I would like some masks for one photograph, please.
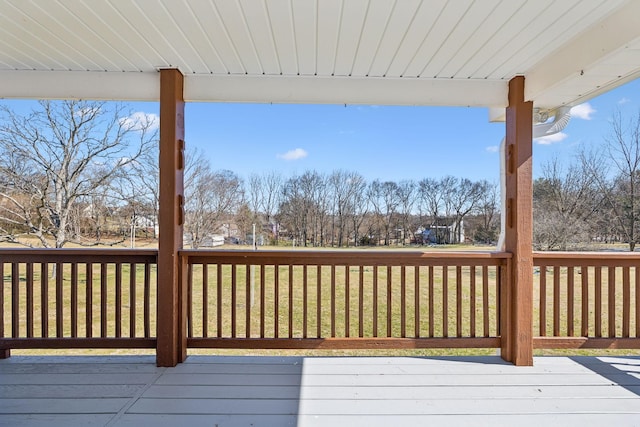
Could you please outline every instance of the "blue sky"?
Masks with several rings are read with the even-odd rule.
[[[498,144],[502,136],[504,126],[487,123],[487,109],[469,109],[341,105],[258,105],[190,104],[187,111],[187,144],[197,146],[208,152],[216,168],[228,168],[243,176],[256,172],[279,170],[286,176],[312,169],[325,172],[340,169],[358,171],[368,180],[387,180],[420,179],[427,176],[436,177],[448,174],[476,179],[498,174],[490,170],[499,167],[497,154],[485,150],[486,146]]]
[[[445,175],[497,182],[499,175],[499,158],[497,147],[504,135],[504,123],[489,123],[487,108],[406,107],[341,105],[188,104],[186,114],[186,133],[187,147],[198,147],[206,152],[216,169],[222,168],[231,169],[246,179],[252,172],[280,171],[285,177],[311,169],[324,172],[340,169],[359,171],[367,180],[379,179],[399,181],[405,179],[439,178]],[[542,164],[557,156],[562,161],[569,162],[581,145],[601,143],[610,132],[609,120],[617,108],[630,117],[640,113],[640,79],[591,100],[573,110],[572,119],[563,132],[548,140],[536,140],[534,144],[534,175],[539,176]]]
[[[187,150],[197,147],[209,157],[214,169],[229,169],[246,179],[252,173],[279,171],[286,177],[309,170],[324,172],[340,169],[359,172],[369,181],[376,179],[398,181],[406,179],[439,178],[446,175],[497,182],[499,175],[499,157],[496,149],[504,135],[504,123],[489,123],[487,109],[481,108],[371,106],[189,103],[186,112],[186,132]],[[629,118],[640,112],[640,79],[591,100],[575,109],[569,125],[551,141],[536,141],[534,145],[534,176],[539,176],[542,164],[555,156],[568,162],[582,144],[599,144],[610,132],[609,121],[616,108]],[[131,111],[158,114],[157,103],[130,103]],[[0,102],[22,112],[31,107],[31,101],[16,101],[2,100]]]

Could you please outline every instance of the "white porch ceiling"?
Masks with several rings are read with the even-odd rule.
[[[185,99],[189,101],[441,105],[506,107],[508,81],[518,74],[526,77],[526,97],[538,107],[552,109],[562,105],[575,105],[640,75],[640,0],[171,0],[0,0],[0,98],[81,98],[139,100],[157,100],[159,95],[159,68],[179,68],[185,75]]]

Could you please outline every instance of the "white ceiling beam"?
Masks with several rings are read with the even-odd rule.
[[[631,18],[640,16],[640,1],[629,1],[623,6],[591,28],[564,45],[545,58],[544,61],[534,67],[526,74],[525,93],[525,99],[530,100],[543,99],[545,94],[559,90],[563,85],[573,79],[578,79],[583,75],[588,73],[590,68],[609,57],[624,50],[640,38],[640,26],[637,19]],[[594,86],[587,97],[583,93],[582,101],[605,91],[605,89]],[[553,108],[559,105],[541,105],[537,105],[544,108]]]
[[[504,107],[507,101],[507,83],[501,80],[377,78],[294,76],[199,75],[187,74],[185,78],[185,101],[206,102],[289,103],[328,104],[408,105],[459,106],[483,107],[487,106]],[[81,99],[137,101],[158,101],[159,91],[159,73],[123,72],[34,71],[0,71],[0,98],[37,99]]]
[[[141,101],[155,101],[159,99],[159,73],[123,72],[67,71],[0,71],[0,98],[37,99],[75,99]]]
[[[236,76],[188,75],[185,79],[185,101],[196,101],[270,103],[346,104],[390,105],[423,105],[440,106],[505,107],[507,102],[508,83],[502,80],[470,79],[378,78],[295,76]]]

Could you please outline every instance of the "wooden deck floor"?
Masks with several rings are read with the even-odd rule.
[[[505,363],[497,357],[399,358],[381,357],[236,357],[192,356],[177,368],[157,368],[152,357],[123,356],[105,357],[15,357],[0,361],[0,426],[219,426],[345,426],[354,427],[447,425],[452,426],[640,426],[640,357],[536,357],[534,367],[518,368]]]

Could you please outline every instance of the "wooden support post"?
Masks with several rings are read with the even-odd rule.
[[[158,366],[174,366],[186,359],[186,286],[178,252],[182,247],[182,240],[184,216],[183,203],[184,199],[183,184],[184,154],[184,120],[183,75],[177,69],[165,69],[160,71],[160,128],[159,183],[160,187],[159,206],[159,236],[157,278],[158,283],[157,348],[156,358]]]
[[[503,311],[501,332],[503,337],[502,348],[502,355],[504,359],[520,366],[531,366],[533,362],[532,316],[533,282],[532,229],[533,220],[532,209],[532,125],[533,103],[524,101],[524,77],[518,76],[509,81],[509,105],[506,111],[506,209],[505,250],[513,254],[510,266],[509,280],[501,296]]]
[[[4,327],[5,317],[4,286],[5,286],[4,279],[4,260],[0,260],[0,338],[5,338],[5,329]],[[9,349],[0,349],[0,359],[5,359],[9,358],[11,353]]]

